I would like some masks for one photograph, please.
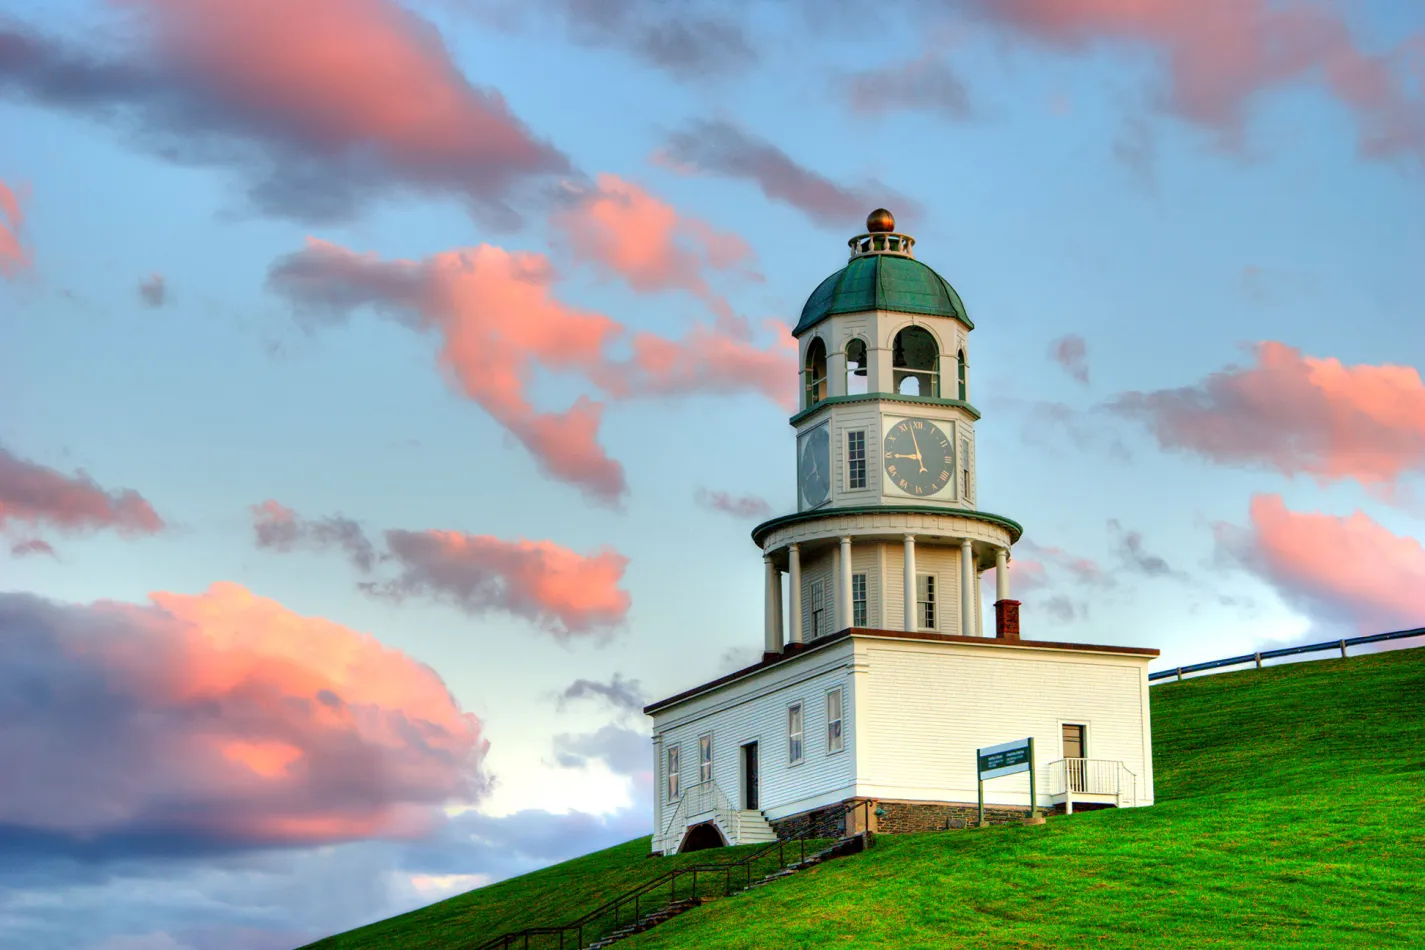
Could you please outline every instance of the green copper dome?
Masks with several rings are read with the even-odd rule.
[[[872,310],[878,310],[958,318],[973,329],[960,297],[949,283],[928,266],[908,256],[872,253],[853,258],[846,267],[823,280],[806,302],[793,334],[800,335],[831,315]]]

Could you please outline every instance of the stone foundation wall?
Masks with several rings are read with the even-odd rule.
[[[851,813],[849,829],[845,810],[847,805],[865,800],[855,799],[771,821],[772,828],[781,840],[794,840],[801,837],[836,838],[862,830],[861,825],[869,813],[871,831],[881,833],[911,833],[973,828],[978,824],[978,805],[971,803],[918,802],[882,800],[871,800],[868,811],[860,810]],[[992,825],[1017,824],[1028,818],[1028,806],[996,806],[986,805],[985,820]],[[1062,804],[1056,808],[1040,808],[1040,814],[1064,813]],[[1076,803],[1075,810],[1088,810],[1094,806]],[[885,812],[879,817],[873,813],[879,808]]]
[[[845,810],[855,799],[843,802],[769,822],[778,837],[783,840],[792,840],[803,837],[824,838],[839,838],[845,836],[848,831]],[[859,814],[855,820],[859,821]]]
[[[880,801],[876,804],[886,813],[875,820],[873,827],[881,833],[904,833],[925,832],[976,827],[978,820],[978,808],[977,804],[925,802]],[[985,820],[993,825],[1014,824],[1022,822],[1029,816],[1028,806],[985,806]]]

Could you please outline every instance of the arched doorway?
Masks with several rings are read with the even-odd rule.
[[[679,849],[679,853],[723,847],[729,845],[720,830],[713,822],[704,822],[688,828]]]

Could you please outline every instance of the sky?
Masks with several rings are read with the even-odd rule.
[[[669,0],[0,0],[0,755],[0,949],[61,950],[280,950],[650,831],[646,704],[757,659],[762,646],[762,564],[750,528],[794,507],[795,320],[810,290],[845,262],[846,242],[883,205],[967,304],[981,508],[1024,524],[1011,571],[1025,638],[1155,647],[1157,669],[1281,646],[1425,625],[1425,7],[1408,0],[931,0],[901,4]]]

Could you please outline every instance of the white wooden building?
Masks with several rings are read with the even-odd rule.
[[[974,426],[980,417],[969,400],[968,317],[953,287],[912,256],[913,238],[896,232],[890,213],[878,209],[851,244],[851,261],[812,292],[794,332],[800,344],[803,405],[796,414],[798,510],[754,529],[766,572],[765,643],[760,663],[652,704],[656,785],[653,850],[665,853],[718,844],[771,840],[815,821],[840,820],[848,803],[866,802],[871,827],[879,831],[926,830],[972,823],[978,798],[975,749],[1030,736],[1035,738],[1039,809],[1152,805],[1153,783],[1147,666],[1157,650],[1020,639],[1018,602],[1009,598],[1009,562],[1022,528],[1012,520],[976,509]],[[1019,820],[1029,813],[1029,777],[1024,772],[985,783],[987,814],[995,821]],[[995,631],[983,630],[979,578],[996,570]]]

